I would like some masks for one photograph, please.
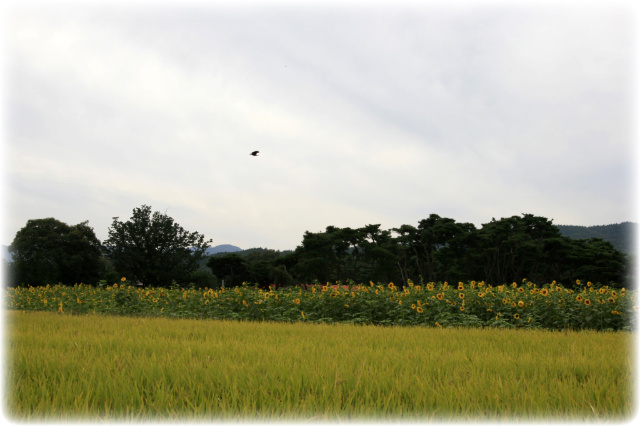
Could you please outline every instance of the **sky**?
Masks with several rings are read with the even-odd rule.
[[[413,225],[433,214],[480,226],[494,219],[529,213],[550,219],[556,224],[592,226],[636,220],[638,9],[630,1],[476,2],[358,2],[340,2],[112,2],[6,2],[2,12],[2,244],[8,245],[28,220],[52,217],[71,225],[87,221],[103,242],[115,217],[128,221],[134,208],[146,205],[173,218],[184,230],[202,233],[211,243],[288,250],[300,245],[305,231],[322,232],[329,226],[354,228],[380,223],[382,229]]]

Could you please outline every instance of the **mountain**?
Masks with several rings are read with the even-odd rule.
[[[8,262],[12,262],[12,257],[8,249],[8,246],[2,245],[1,244],[1,249],[2,259]]]
[[[562,235],[574,239],[581,239],[598,238],[610,242],[618,250],[626,254],[637,254],[637,249],[635,245],[635,240],[638,229],[638,223],[630,222],[624,222],[616,224],[592,226],[556,225]]]
[[[242,249],[236,246],[228,244],[223,244],[221,245],[216,245],[218,246],[208,248],[205,252],[205,256],[207,256],[220,253],[235,252],[242,251]]]

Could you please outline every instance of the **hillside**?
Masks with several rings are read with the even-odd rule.
[[[226,253],[242,251],[242,249],[236,246],[228,244],[221,244],[223,245],[218,245],[214,247],[211,247],[206,250],[205,255],[207,256],[220,253]]]
[[[578,239],[599,238],[612,243],[616,249],[626,254],[637,254],[637,249],[635,245],[635,238],[638,228],[638,224],[633,222],[622,222],[624,223],[606,225],[592,226],[556,225],[563,236],[574,239]]]

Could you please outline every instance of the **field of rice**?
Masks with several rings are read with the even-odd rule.
[[[635,333],[622,331],[551,331],[542,329],[393,326],[291,322],[182,319],[94,314],[67,315],[67,299],[47,298],[47,305],[63,304],[61,311],[39,312],[11,309],[5,311],[5,414],[12,421],[212,420],[241,421],[342,421],[346,420],[383,421],[627,421],[635,415],[633,344]],[[419,315],[409,306],[410,314]],[[90,304],[89,298],[79,302]]]

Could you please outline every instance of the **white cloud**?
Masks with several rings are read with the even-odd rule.
[[[147,203],[157,210],[169,209],[182,226],[214,237],[214,243],[294,249],[305,230],[318,231],[329,225],[354,227],[377,222],[388,228],[418,221],[433,213],[478,225],[499,217],[528,212],[555,219],[556,223],[589,225],[632,220],[629,205],[633,155],[635,85],[634,17],[623,8],[544,5],[507,6],[489,3],[457,7],[329,8],[321,5],[297,9],[292,6],[256,8],[161,6],[81,8],[71,5],[50,9],[13,8],[6,39],[5,70],[7,77],[6,188],[8,223],[2,243],[7,244],[27,219],[51,216],[74,223],[89,219],[102,240],[113,216],[128,217],[133,208]],[[254,150],[262,151],[257,159],[247,155]]]

